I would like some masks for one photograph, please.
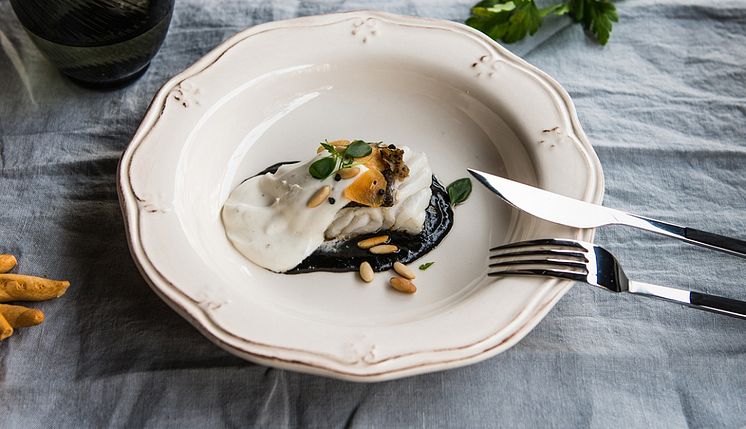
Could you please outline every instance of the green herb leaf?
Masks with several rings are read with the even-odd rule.
[[[609,0],[567,0],[568,7],[570,16],[577,22],[581,23],[585,29],[596,38],[601,45],[605,45],[608,42],[612,29],[613,22],[618,22],[618,15],[614,4]]]
[[[522,39],[528,34],[533,35],[542,23],[542,13],[533,0],[485,0],[474,6],[471,11],[472,16],[465,23],[483,32],[492,38],[507,43],[512,43]]]
[[[359,140],[355,140],[349,145],[344,153],[345,156],[353,158],[359,158],[367,156],[372,153],[372,149],[369,144],[363,141]]]
[[[428,262],[423,264],[422,263],[419,267],[419,270],[423,270],[422,271],[426,270],[432,266],[435,262]]]
[[[326,149],[329,153],[333,155],[337,155],[339,153],[335,150],[337,149],[332,145],[326,142],[322,143],[321,142],[321,146]]]
[[[554,15],[561,16],[566,14],[570,11],[568,3],[561,3],[540,9],[540,14],[542,18],[548,15]]]
[[[470,194],[472,190],[472,186],[470,178],[462,178],[455,181],[447,186],[447,190],[449,197],[451,205],[455,207],[456,206],[466,201]]]
[[[581,23],[586,30],[602,45],[607,43],[611,32],[613,22],[618,22],[618,17],[614,4],[609,0],[566,0],[541,8],[537,6],[535,0],[484,0],[472,7],[470,17],[466,20],[466,24],[486,34],[493,39],[502,41],[506,43],[513,43],[535,33],[542,24],[542,18],[551,15],[559,15],[569,14],[577,22]]]
[[[333,157],[326,157],[318,160],[312,163],[309,168],[309,172],[314,178],[322,180],[328,177],[336,171],[337,165],[337,159]]]

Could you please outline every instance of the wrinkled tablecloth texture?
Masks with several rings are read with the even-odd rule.
[[[0,346],[0,427],[205,427],[209,426],[314,427],[740,427],[746,426],[746,322],[658,301],[608,293],[580,285],[573,288],[539,326],[514,348],[492,359],[468,367],[377,384],[355,384],[264,367],[236,358],[213,345],[151,292],[129,256],[115,185],[116,165],[158,87],[238,30],[267,21],[362,8],[463,21],[473,1],[178,0],[168,38],[146,74],[131,86],[107,93],[81,89],[65,79],[41,56],[15,18],[8,0],[0,0],[0,251],[18,255],[21,272],[70,279],[73,285],[62,299],[34,305],[48,314],[43,326],[20,330]],[[746,237],[746,1],[670,0],[617,2],[620,20],[607,47],[596,45],[566,18],[550,19],[536,36],[508,48],[555,77],[573,97],[582,123],[603,164],[606,180],[606,205],[738,237]],[[596,239],[619,257],[631,278],[662,284],[684,286],[746,300],[745,261],[623,227],[601,229]]]

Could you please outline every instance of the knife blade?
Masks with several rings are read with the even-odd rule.
[[[505,201],[517,208],[539,218],[558,224],[579,228],[595,228],[613,224],[630,226],[682,240],[694,244],[746,258],[746,241],[678,225],[574,199],[473,169],[467,169],[478,181]]]

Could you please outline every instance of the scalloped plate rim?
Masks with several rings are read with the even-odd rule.
[[[240,357],[262,364],[353,381],[381,381],[457,367],[484,360],[513,346],[537,325],[572,285],[571,281],[546,279],[555,286],[544,296],[533,314],[518,314],[526,319],[511,335],[495,344],[488,345],[489,340],[499,333],[467,346],[474,347],[485,346],[475,353],[455,359],[437,360],[417,365],[373,373],[338,370],[318,362],[311,362],[320,358],[315,356],[307,361],[292,360],[231,345],[228,340],[233,336],[210,319],[207,311],[186,297],[177,302],[173,294],[183,294],[160,273],[145,252],[139,237],[139,211],[137,207],[137,199],[130,182],[130,167],[132,159],[139,146],[146,140],[149,132],[161,117],[168,96],[177,85],[188,78],[206,70],[233,46],[252,36],[272,29],[324,25],[354,18],[376,18],[395,24],[424,28],[437,28],[475,37],[503,59],[535,75],[537,79],[550,86],[560,98],[572,125],[572,134],[580,144],[580,148],[587,159],[592,177],[586,190],[586,201],[599,203],[603,200],[604,182],[602,167],[579,122],[574,105],[566,91],[551,77],[477,31],[460,23],[435,19],[405,16],[375,11],[364,10],[303,17],[261,24],[242,31],[227,39],[183,71],[167,81],[156,94],[130,144],[120,159],[117,177],[117,188],[124,219],[129,247],[139,271],[156,294],[216,345]],[[578,230],[578,237],[591,242],[594,236],[594,230]]]

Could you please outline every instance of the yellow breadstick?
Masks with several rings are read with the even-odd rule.
[[[9,337],[13,334],[13,329],[6,319],[0,314],[0,341],[5,339]]]
[[[45,317],[43,312],[39,310],[16,305],[0,304],[0,315],[4,317],[13,328],[17,328],[28,327],[38,325],[44,321]]]
[[[14,268],[17,263],[16,259],[13,255],[7,254],[0,254],[0,273],[5,273],[9,271]]]
[[[64,294],[70,284],[68,281],[60,281],[25,275],[9,274],[0,274],[0,302],[17,301],[41,301],[59,297]]]

